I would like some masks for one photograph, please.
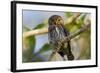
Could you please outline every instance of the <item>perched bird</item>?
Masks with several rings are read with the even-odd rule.
[[[64,22],[61,16],[58,15],[54,15],[49,18],[48,23],[49,23],[49,27],[48,30],[49,30],[48,37],[49,37],[49,40],[51,45],[52,44],[54,49],[57,49],[58,46],[59,45],[61,44],[62,45],[58,52],[65,61],[64,55],[66,55],[68,60],[74,60],[74,57],[71,50],[70,41],[68,41],[68,42],[64,43],[61,42],[61,40],[63,40],[65,37],[67,37],[69,34],[68,30],[64,27]],[[59,44],[59,43],[61,43]]]

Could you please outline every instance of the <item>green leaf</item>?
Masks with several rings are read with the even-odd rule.
[[[24,51],[23,52],[23,57],[27,60],[25,61],[30,61],[31,63],[32,59],[33,53],[35,46],[35,41],[36,43],[35,38],[35,36],[32,36],[28,37],[24,39],[24,43],[23,44],[27,47],[23,47],[27,49]]]
[[[36,40],[35,36],[28,36],[30,37],[23,38],[23,62],[27,61],[25,62],[31,62],[32,60],[33,52],[35,47],[36,41]],[[23,30],[24,32],[29,31],[31,30],[27,27],[25,26],[24,25]]]
[[[36,39],[34,35],[32,36],[31,36],[24,38],[24,40],[27,44],[29,48],[35,48],[35,43],[36,45],[35,41],[36,43]],[[23,26],[24,33],[25,32],[30,31],[29,27]]]
[[[51,45],[47,43],[43,45],[39,52],[39,53],[43,53],[48,51],[51,50]]]
[[[66,12],[66,15],[69,19],[69,17],[73,16],[72,12]]]
[[[77,29],[78,31],[78,29],[75,22],[72,23],[68,25],[65,25],[66,29],[69,31],[71,32],[69,33],[75,32]]]
[[[23,26],[23,32],[29,31],[31,29],[27,26]]]
[[[86,14],[82,15],[78,21],[79,22],[75,24],[78,26],[76,27],[81,28],[84,23],[84,20],[86,15],[84,15]]]
[[[43,23],[39,24],[33,29],[39,29],[44,27],[46,25]]]
[[[34,61],[36,61],[37,62],[39,58],[39,61],[43,62],[41,61],[45,61],[45,59],[47,59],[49,55],[48,54],[48,53],[51,49],[51,45],[47,43],[43,45],[38,52],[33,55]]]
[[[35,43],[36,41],[35,36],[30,36],[26,38],[26,40],[28,43],[26,44],[28,44],[30,49],[36,48],[35,47]]]
[[[86,14],[84,14],[81,18],[81,20],[84,20],[86,16]]]

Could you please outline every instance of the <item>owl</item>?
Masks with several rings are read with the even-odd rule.
[[[49,30],[48,35],[50,43],[53,47],[53,49],[57,49],[58,46],[61,45],[60,49],[57,51],[64,60],[65,60],[64,56],[66,55],[68,60],[74,60],[74,57],[72,53],[70,44],[70,40],[64,43],[62,42],[61,41],[69,35],[70,35],[69,31],[65,28],[64,23],[64,21],[61,16],[57,15],[52,15],[48,20],[49,27],[48,28],[48,32]]]

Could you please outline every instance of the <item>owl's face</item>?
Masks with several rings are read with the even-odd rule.
[[[63,25],[64,23],[64,22],[61,16],[57,15],[54,15],[50,17],[49,20],[49,25]]]

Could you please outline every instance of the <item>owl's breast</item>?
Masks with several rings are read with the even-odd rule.
[[[52,29],[49,33],[50,42],[51,40],[54,44],[55,43],[59,42],[66,37],[64,31],[63,33],[63,29],[59,27],[55,27],[55,29]]]

